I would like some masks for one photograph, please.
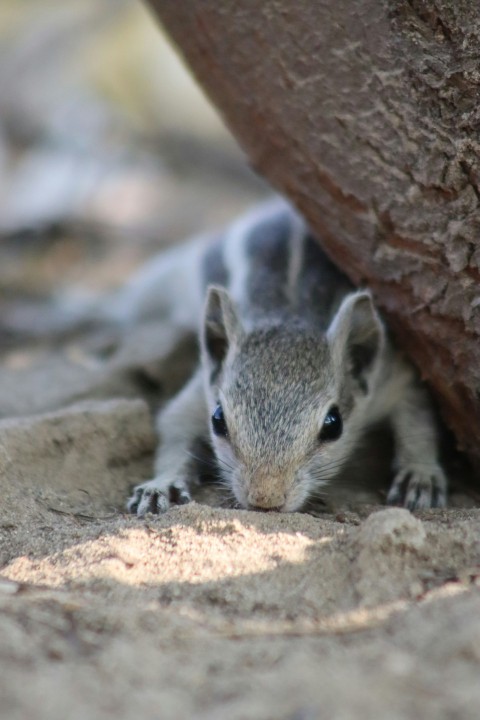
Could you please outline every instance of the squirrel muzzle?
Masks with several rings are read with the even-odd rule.
[[[285,484],[282,479],[267,475],[260,478],[257,476],[250,481],[247,496],[248,503],[250,507],[265,510],[281,510],[285,504],[286,500],[286,493]]]

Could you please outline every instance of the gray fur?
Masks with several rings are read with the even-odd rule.
[[[237,220],[220,240],[205,246],[194,285],[203,282],[206,299],[200,325],[201,367],[193,379],[159,416],[160,443],[154,480],[136,487],[128,508],[138,514],[164,511],[172,501],[188,501],[192,474],[189,450],[195,441],[209,439],[220,471],[241,506],[294,512],[325,483],[333,481],[343,461],[353,456],[368,425],[385,419],[392,423],[395,438],[394,479],[387,501],[414,509],[446,504],[446,480],[436,458],[436,433],[428,399],[412,368],[392,349],[369,292],[355,291],[347,279],[327,259],[296,213],[283,201],[274,201]],[[326,441],[319,438],[325,417],[334,406],[339,408],[343,421],[343,433],[338,439]],[[226,437],[214,434],[210,418],[220,402],[229,432]],[[171,316],[186,316],[177,309]]]

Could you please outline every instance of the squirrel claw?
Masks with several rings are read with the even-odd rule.
[[[132,494],[127,503],[127,509],[130,513],[135,514],[140,518],[144,517],[147,513],[162,514],[168,510],[172,504],[182,505],[191,502],[191,496],[183,482],[172,482],[167,484],[163,481],[157,478],[135,487]]]
[[[397,473],[387,496],[387,504],[403,506],[412,511],[430,508],[440,508],[446,506],[446,480],[443,472],[437,464],[430,467],[413,468],[404,468]]]

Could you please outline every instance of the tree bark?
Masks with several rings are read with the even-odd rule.
[[[389,319],[400,344],[409,353],[439,396],[445,420],[455,432],[458,442],[480,471],[480,250],[478,239],[480,227],[480,4],[469,0],[276,0],[221,2],[215,0],[148,0],[249,157],[254,167],[291,199],[308,220],[328,253],[358,284],[368,284]]]

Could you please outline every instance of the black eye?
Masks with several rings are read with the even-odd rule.
[[[343,425],[342,418],[339,410],[337,406],[332,406],[325,417],[323,425],[318,437],[322,441],[332,441],[337,439],[342,435]]]
[[[228,431],[222,408],[220,404],[218,404],[211,418],[213,430],[216,435],[225,437],[228,435]]]

